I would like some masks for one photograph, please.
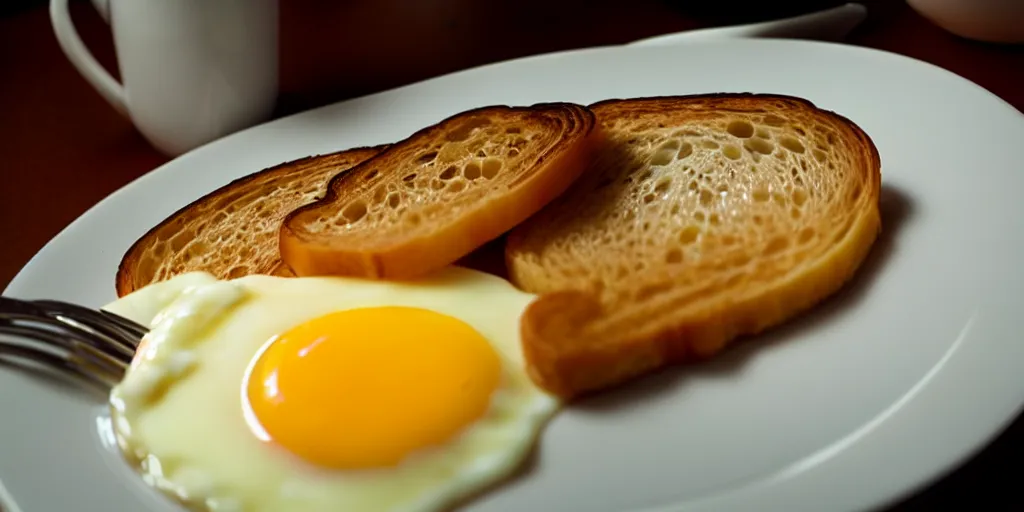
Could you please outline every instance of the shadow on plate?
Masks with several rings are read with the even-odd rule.
[[[26,376],[43,386],[59,393],[68,394],[91,401],[101,403],[105,401],[110,389],[94,381],[83,378],[73,374],[69,371],[58,371],[54,369],[18,359],[10,358],[0,354],[0,372],[9,372]]]
[[[792,339],[810,330],[821,329],[859,304],[896,250],[901,229],[914,213],[914,204],[910,196],[897,188],[882,184],[879,202],[882,230],[860,268],[850,282],[833,295],[808,311],[785,323],[756,336],[745,337],[736,341],[722,353],[706,361],[679,365],[667,368],[617,389],[582,398],[572,405],[574,410],[584,413],[621,412],[622,408],[637,403],[656,394],[673,392],[685,379],[697,377],[727,378],[741,369],[744,364],[757,354]]]

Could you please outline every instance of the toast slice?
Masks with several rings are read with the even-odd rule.
[[[235,180],[182,208],[154,227],[132,245],[123,257],[116,276],[115,285],[118,296],[123,296],[148,284],[190,271],[207,271],[222,280],[252,274],[291,275],[290,271],[281,263],[278,248],[278,233],[281,221],[287,213],[322,196],[331,177],[379,153],[385,146],[354,149],[287,162]]]
[[[786,320],[838,290],[856,271],[879,233],[880,156],[869,137],[851,121],[798,98],[768,95],[722,94],[606,101],[590,106],[609,140],[593,166],[567,193],[508,234],[506,255],[511,281],[526,291],[542,294],[524,313],[521,323],[523,348],[533,378],[545,388],[567,398],[608,387],[674,363],[712,356],[737,336],[757,333]]]
[[[298,275],[339,275],[379,279],[406,279],[421,276],[453,262],[523,221],[565,190],[586,169],[599,138],[593,113],[585,107],[564,102],[521,107],[493,106],[462,112],[421,130],[346,173],[331,180],[326,197],[289,214],[281,225],[280,252],[285,263]]]

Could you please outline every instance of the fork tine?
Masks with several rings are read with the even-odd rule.
[[[98,323],[107,325],[112,324],[129,331],[140,333],[148,332],[148,328],[129,319],[105,310],[95,310],[71,303],[61,301],[46,299],[32,301],[35,305],[69,315],[79,317],[83,320],[88,321],[94,321]]]
[[[47,300],[39,300],[32,303],[48,310],[50,315],[57,318],[69,318],[109,337],[114,342],[124,347],[125,351],[134,352],[139,340],[144,336],[148,329],[128,319],[106,311],[96,311],[73,304],[59,301]]]
[[[83,343],[88,344],[113,356],[129,361],[134,355],[134,350],[127,348],[115,338],[104,335],[86,326],[79,324],[73,320],[45,316],[39,317],[8,319],[0,319],[0,332],[5,332],[29,338],[46,338],[42,342],[73,351],[78,345]]]
[[[115,382],[120,380],[127,368],[125,363],[89,345],[82,344],[79,351],[73,352],[69,355],[69,360],[80,365],[84,369],[90,369],[94,373],[101,373],[108,376],[113,376]]]
[[[54,348],[69,350],[73,348],[71,337],[78,335],[74,333],[63,333],[64,329],[60,323],[50,319],[46,318],[38,321],[38,325],[23,325],[20,321],[0,320],[0,334],[7,334],[18,337],[39,341],[48,345]],[[54,327],[57,329],[47,329],[42,326]]]
[[[74,368],[75,373],[80,375],[87,376],[95,381],[105,385],[110,388],[116,386],[123,378],[125,372],[111,371],[107,368],[95,365],[88,361],[82,361],[76,361]]]
[[[148,331],[144,326],[109,312],[94,310],[65,302],[49,300],[29,301],[0,296],[0,356],[15,357],[55,369],[69,371],[106,385],[113,385],[120,381],[134,356],[138,343]],[[19,342],[6,341],[2,336],[15,336]]]
[[[54,370],[68,372],[79,377],[107,386],[113,386],[118,382],[123,374],[103,367],[85,366],[76,361],[69,360],[66,356],[59,355],[35,346],[6,343],[0,338],[0,360],[5,360],[5,356],[32,362]],[[37,341],[46,343],[45,339],[31,338]]]
[[[44,364],[57,369],[66,369],[69,363],[66,358],[30,345],[11,344],[0,341],[0,356],[4,355],[8,355],[25,359]]]
[[[0,314],[5,316],[11,315],[21,317],[33,317],[46,315],[46,311],[31,302],[4,296],[0,296]]]
[[[129,319],[105,310],[99,310],[100,313],[123,329],[128,333],[131,334],[140,339],[147,334],[149,330],[148,328]]]
[[[116,382],[124,373],[132,358],[132,354],[117,350],[111,350],[111,345],[88,330],[72,328],[62,322],[45,317],[37,320],[35,325],[28,325],[7,321],[0,322],[0,333],[31,341],[46,348],[36,346],[6,343],[0,338],[0,345],[17,347],[6,352],[15,352],[24,357],[31,352],[38,355],[35,360],[55,367],[54,358],[63,362],[59,368],[73,368],[77,373],[88,374],[96,377],[104,383]]]
[[[122,369],[128,366],[134,356],[134,352],[122,350],[120,346],[112,344],[88,330],[54,320],[50,322],[39,322],[55,329],[45,329],[35,325],[24,325],[17,323],[0,323],[0,334],[5,333],[38,341],[54,347],[73,352],[77,350],[88,350],[92,353],[102,354],[103,360],[113,360]]]
[[[133,355],[141,338],[148,329],[132,321],[110,313],[105,314],[72,304],[58,301],[45,300],[30,302],[0,296],[0,319],[30,322],[40,322],[65,331],[79,332],[84,331],[92,335],[87,340],[98,348],[119,353],[129,357]]]
[[[109,352],[111,349],[115,352],[123,356],[130,358],[134,355],[136,345],[127,346],[130,344],[125,339],[124,335],[116,332],[110,333],[104,331],[91,325],[83,323],[74,318],[62,315],[58,315],[54,318],[63,324],[70,327],[83,335],[82,340],[87,342],[95,348],[104,350]]]

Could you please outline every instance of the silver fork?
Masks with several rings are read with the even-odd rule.
[[[131,360],[142,337],[148,332],[147,328],[131,320],[112,313],[54,300],[23,300],[0,296],[0,361],[6,358],[27,361],[84,378],[110,387],[120,381]]]

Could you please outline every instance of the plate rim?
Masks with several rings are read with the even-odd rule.
[[[700,51],[700,47],[775,45],[783,52],[788,47],[819,47],[831,51],[857,53],[859,58],[881,58],[901,60],[922,70],[927,69],[971,86],[1013,112],[1024,122],[1024,113],[1008,102],[980,85],[945,68],[916,58],[881,49],[830,42],[782,39],[748,39],[747,38],[681,42],[677,45],[643,46],[610,45],[567,50],[526,56],[474,66],[357,97],[301,111],[244,129],[175,157],[121,186],[93,205],[62,229],[37,251],[19,271],[5,288],[5,295],[26,287],[22,282],[28,279],[41,254],[53,251],[55,242],[81,226],[89,216],[106,207],[116,197],[132,194],[134,190],[144,188],[149,179],[172,168],[216,150],[218,146],[230,140],[247,137],[251,131],[271,125],[290,121],[335,107],[339,104],[403,90],[434,81],[525,61],[569,58],[588,53],[658,53]],[[940,466],[918,470],[910,483],[899,486],[900,490],[882,495],[876,492],[860,500],[861,505],[870,508],[885,507],[917,492],[956,470],[966,461],[984,449],[1016,420],[1024,409],[1024,390],[1016,393],[1015,405],[996,413],[1002,420],[987,423],[985,427],[974,427],[968,441],[952,447],[944,446],[945,457]],[[949,378],[945,363],[964,347],[961,339],[952,344],[942,360],[917,383],[925,385],[909,399],[920,399],[934,378],[944,375]],[[718,499],[720,495],[711,495],[708,499],[700,498],[650,510],[715,510],[723,505]],[[739,490],[759,485],[759,480],[748,486],[735,486],[724,491],[724,495],[738,495]],[[758,503],[748,502],[745,508],[740,504],[730,510],[754,510]],[[14,511],[20,510],[15,502],[5,503],[0,492],[0,504]],[[870,441],[870,431],[853,442]],[[887,416],[878,426],[893,425]],[[802,473],[798,472],[790,476],[797,479]]]

